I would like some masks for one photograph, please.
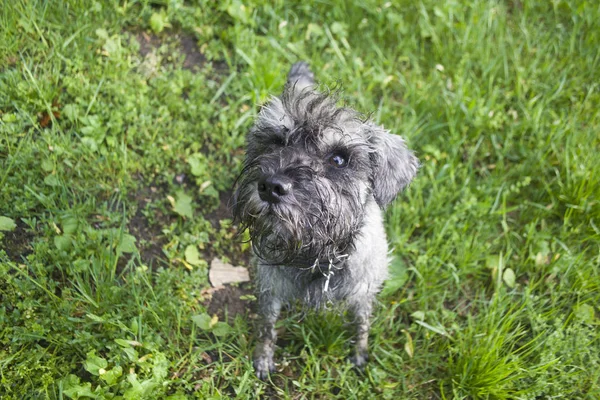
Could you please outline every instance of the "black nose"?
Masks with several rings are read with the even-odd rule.
[[[290,179],[284,176],[278,175],[271,176],[263,176],[258,183],[258,189],[259,197],[264,201],[272,203],[276,203],[280,202],[282,197],[290,193],[292,188],[292,183]]]

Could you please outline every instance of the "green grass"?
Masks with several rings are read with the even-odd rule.
[[[180,1],[5,1],[0,8],[0,218],[0,266],[0,399],[51,398],[288,398],[599,399],[600,393],[600,7],[595,1],[340,1],[300,2]],[[371,336],[372,361],[363,375],[355,373],[347,362],[350,337],[337,314],[304,316],[290,311],[281,322],[278,371],[269,383],[256,380],[249,357],[253,348],[251,299],[244,300],[250,311],[210,323],[207,266],[213,256],[244,264],[249,250],[235,234],[223,205],[241,163],[245,134],[260,104],[281,90],[289,65],[298,60],[308,60],[324,86],[342,85],[344,101],[406,138],[424,163],[418,178],[387,212],[388,237],[394,248],[393,276],[381,297]]]

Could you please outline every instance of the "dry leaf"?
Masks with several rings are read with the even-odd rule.
[[[51,112],[52,115],[46,111],[43,111],[40,115],[38,121],[41,128],[45,128],[50,126],[52,122],[52,116],[55,118],[55,119],[59,119],[61,115],[60,110],[61,106],[58,102],[58,98],[55,98],[52,103]]]
[[[211,263],[209,274],[209,279],[213,287],[220,287],[227,283],[244,282],[249,281],[249,276],[247,268],[241,267],[242,266],[235,267],[230,264],[222,262],[219,258],[214,258]]]

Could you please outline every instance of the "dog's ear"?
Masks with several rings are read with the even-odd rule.
[[[367,124],[366,134],[371,147],[372,177],[373,193],[376,201],[380,207],[384,207],[394,200],[398,193],[413,180],[419,167],[419,161],[412,151],[408,150],[403,139],[399,136],[393,134],[379,126]]]
[[[293,88],[293,91],[300,92],[308,87],[314,88],[315,84],[314,75],[310,68],[309,64],[305,62],[301,61],[294,64],[291,68],[287,78],[287,86]]]

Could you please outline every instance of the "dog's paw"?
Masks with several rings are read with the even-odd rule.
[[[270,373],[275,372],[275,364],[272,357],[266,356],[259,356],[254,359],[254,367],[256,375],[259,379],[264,380],[268,378]]]
[[[354,356],[349,357],[349,361],[360,371],[364,371],[366,365],[369,359],[369,355],[368,352],[358,352],[353,355]]]

